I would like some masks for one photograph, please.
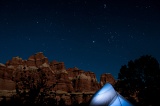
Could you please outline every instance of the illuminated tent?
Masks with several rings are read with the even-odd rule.
[[[91,100],[90,105],[91,106],[133,106],[132,104],[123,97],[117,92],[116,92],[110,83],[106,83],[101,89],[94,94]]]

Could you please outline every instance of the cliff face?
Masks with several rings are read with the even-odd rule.
[[[109,82],[109,83],[113,85],[117,82],[116,81],[113,76],[109,73],[104,73],[106,74],[102,74],[100,78],[100,81],[101,87],[105,84]]]
[[[49,79],[46,84],[50,86],[53,85],[55,86],[50,90],[55,91],[60,91],[68,94],[61,96],[58,97],[65,99],[66,103],[71,104],[71,95],[73,98],[73,94],[74,96],[77,101],[77,103],[81,103],[84,101],[88,101],[91,97],[92,93],[93,94],[103,86],[106,82],[110,82],[111,84],[115,84],[115,80],[111,74],[102,74],[101,76],[100,83],[97,81],[96,76],[93,72],[87,72],[83,70],[81,70],[75,67],[73,68],[66,69],[64,63],[55,61],[49,62],[47,57],[44,56],[42,52],[39,52],[31,56],[26,60],[22,60],[22,58],[18,57],[14,57],[10,60],[5,63],[7,64],[0,64],[0,90],[15,90],[15,85],[16,81],[22,80],[19,78],[23,75],[21,73],[25,71],[25,75],[26,77],[29,73],[29,71],[33,71],[39,69],[43,70],[47,76],[48,80]],[[33,76],[33,77],[37,78],[36,72]],[[88,96],[86,96],[86,95],[88,92]],[[84,95],[85,94],[85,97],[83,97]]]

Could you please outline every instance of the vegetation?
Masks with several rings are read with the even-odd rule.
[[[23,105],[29,106],[27,105],[50,106],[64,106],[66,105],[64,99],[61,98],[57,100],[56,97],[56,92],[52,92],[52,88],[54,88],[56,84],[51,85],[47,85],[48,78],[46,73],[42,70],[44,69],[27,70],[23,69],[25,70],[17,70],[16,76],[20,76],[20,78],[17,78],[16,81],[16,95],[13,95],[10,99],[6,99],[8,98],[4,96],[2,101],[0,102],[0,106],[11,106],[20,105],[25,106]],[[75,101],[77,100],[72,100],[73,104],[73,106],[88,106],[88,103],[80,103],[80,104]],[[85,96],[84,94],[83,96]]]
[[[48,80],[46,75],[44,71],[43,73],[43,70],[39,69],[35,70],[31,70],[27,71],[24,70],[20,72],[21,75],[20,80],[16,81],[16,92],[18,96],[22,99],[23,103],[21,104],[34,104],[41,103],[39,104],[43,103],[44,99],[43,101],[43,96],[47,94],[47,92],[48,86],[46,84],[47,80]]]
[[[49,86],[47,84],[48,79],[46,73],[41,69],[29,70],[25,70],[25,69],[23,70],[17,70],[16,76],[20,76],[20,78],[17,78],[16,81],[16,95],[14,95],[11,99],[7,101],[5,96],[3,99],[3,100],[0,104],[1,105],[11,105],[9,106],[16,105],[41,105],[45,106],[46,105],[48,106],[50,104],[54,105],[56,102],[54,98],[46,98],[47,94],[48,96],[50,92],[50,88],[51,88],[55,85]]]
[[[118,80],[115,86],[115,88],[119,93],[125,97],[130,101],[137,106],[156,106],[159,104],[160,106],[158,99],[160,95],[160,69],[158,61],[153,57],[149,55],[144,55],[146,56],[141,56],[140,58],[133,61],[132,60],[128,62],[128,65],[124,65],[122,66],[118,75]]]

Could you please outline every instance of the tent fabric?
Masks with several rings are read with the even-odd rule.
[[[115,91],[113,87],[110,83],[106,83],[103,87],[94,94],[91,100],[90,105],[91,106],[134,106],[122,96],[117,92]]]

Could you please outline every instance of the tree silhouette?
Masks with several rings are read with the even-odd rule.
[[[16,81],[16,92],[19,97],[20,98],[21,98],[20,104],[21,103],[23,106],[24,104],[31,105],[33,104],[36,105],[34,104],[38,105],[36,104],[43,105],[47,105],[48,101],[45,100],[50,100],[45,98],[45,96],[47,96],[48,93],[49,95],[50,88],[54,87],[52,86],[48,86],[47,83],[48,79],[46,73],[41,69],[37,69],[35,70],[29,70],[25,71],[27,70],[19,71],[19,72],[21,75],[20,80]]]
[[[128,62],[128,65],[126,65],[122,66],[118,75],[118,80],[116,84],[115,85],[115,89],[132,102],[133,104],[143,106],[154,106],[158,104],[160,104],[157,97],[159,97],[160,93],[160,86],[159,88],[160,82],[160,69],[158,61],[153,57],[150,55],[144,55],[146,56],[141,56],[140,58],[133,61],[132,60]]]

